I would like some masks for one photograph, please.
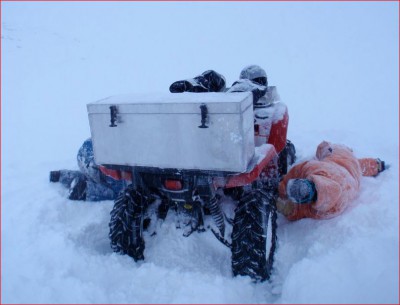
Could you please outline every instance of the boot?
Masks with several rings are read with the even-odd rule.
[[[171,93],[193,92],[208,92],[208,89],[201,84],[198,80],[194,79],[189,79],[185,80],[177,81],[172,84],[171,85],[169,89]]]
[[[171,93],[194,92],[221,92],[225,90],[226,82],[224,76],[212,70],[208,70],[199,75],[193,78],[179,81],[175,82],[171,85],[169,89]]]
[[[50,182],[59,182],[60,178],[60,173],[61,175],[60,171],[50,171]]]
[[[86,179],[81,177],[76,177],[72,182],[69,191],[69,197],[67,197],[71,200],[86,200],[86,193],[87,183]]]

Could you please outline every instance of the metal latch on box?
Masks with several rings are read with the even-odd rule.
[[[200,106],[201,112],[201,125],[197,127],[202,128],[208,128],[208,126],[206,124],[208,120],[208,110],[206,105],[205,104],[201,104]]]
[[[116,127],[117,125],[115,124],[117,120],[117,107],[114,105],[109,107],[110,109],[110,123],[112,123],[108,126],[111,127]]]

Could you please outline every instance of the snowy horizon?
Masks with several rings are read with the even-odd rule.
[[[399,2],[62,2],[1,2],[2,114],[2,273],[1,302],[6,303],[273,303],[358,303],[399,303]],[[289,223],[281,214],[278,219],[278,247],[271,281],[256,284],[246,277],[232,277],[229,251],[209,231],[184,238],[169,217],[155,237],[146,240],[145,261],[136,264],[130,257],[112,253],[108,238],[109,213],[114,202],[76,202],[68,201],[65,188],[49,182],[49,171],[59,169],[77,169],[76,154],[82,142],[90,136],[86,104],[111,96],[125,94],[154,94],[166,92],[173,81],[193,77],[210,68],[224,75],[229,86],[238,79],[241,68],[256,63],[267,70],[269,84],[277,87],[281,99],[289,109],[288,138],[296,145],[298,162],[312,158],[319,143],[325,140],[350,146],[357,157],[379,157],[391,167],[376,178],[363,178],[360,195],[342,215],[333,219],[320,221],[307,219]]]

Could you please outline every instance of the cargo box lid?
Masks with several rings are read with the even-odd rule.
[[[241,113],[252,105],[252,92],[224,93],[191,93],[185,92],[183,93],[149,94],[145,95],[121,95],[111,96],[101,100],[88,104],[87,109],[89,114],[110,113],[110,105],[118,105],[118,113],[134,113],[138,114],[155,113],[171,113],[176,114],[195,113],[199,113],[199,105],[206,104],[208,109],[208,113],[212,114],[235,113]]]

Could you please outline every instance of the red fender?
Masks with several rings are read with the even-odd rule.
[[[267,142],[268,144],[272,144],[275,148],[277,153],[279,153],[285,148],[286,144],[287,136],[287,132],[289,119],[288,112],[287,108],[286,107],[286,111],[282,119],[277,122],[273,124],[272,124],[269,137]]]
[[[214,179],[214,186],[219,187],[229,188],[243,186],[251,183],[257,179],[261,174],[265,170],[269,167],[272,161],[277,158],[277,154],[275,148],[271,145],[265,144],[258,148],[260,155],[257,164],[253,167],[251,171],[243,173],[236,175],[229,176],[225,179],[217,179],[219,178]],[[253,157],[257,159],[257,156]]]
[[[101,165],[99,165],[99,168],[100,170],[103,174],[112,178],[115,180],[123,180],[132,181],[132,173],[128,171],[124,171],[112,169],[106,167]]]

